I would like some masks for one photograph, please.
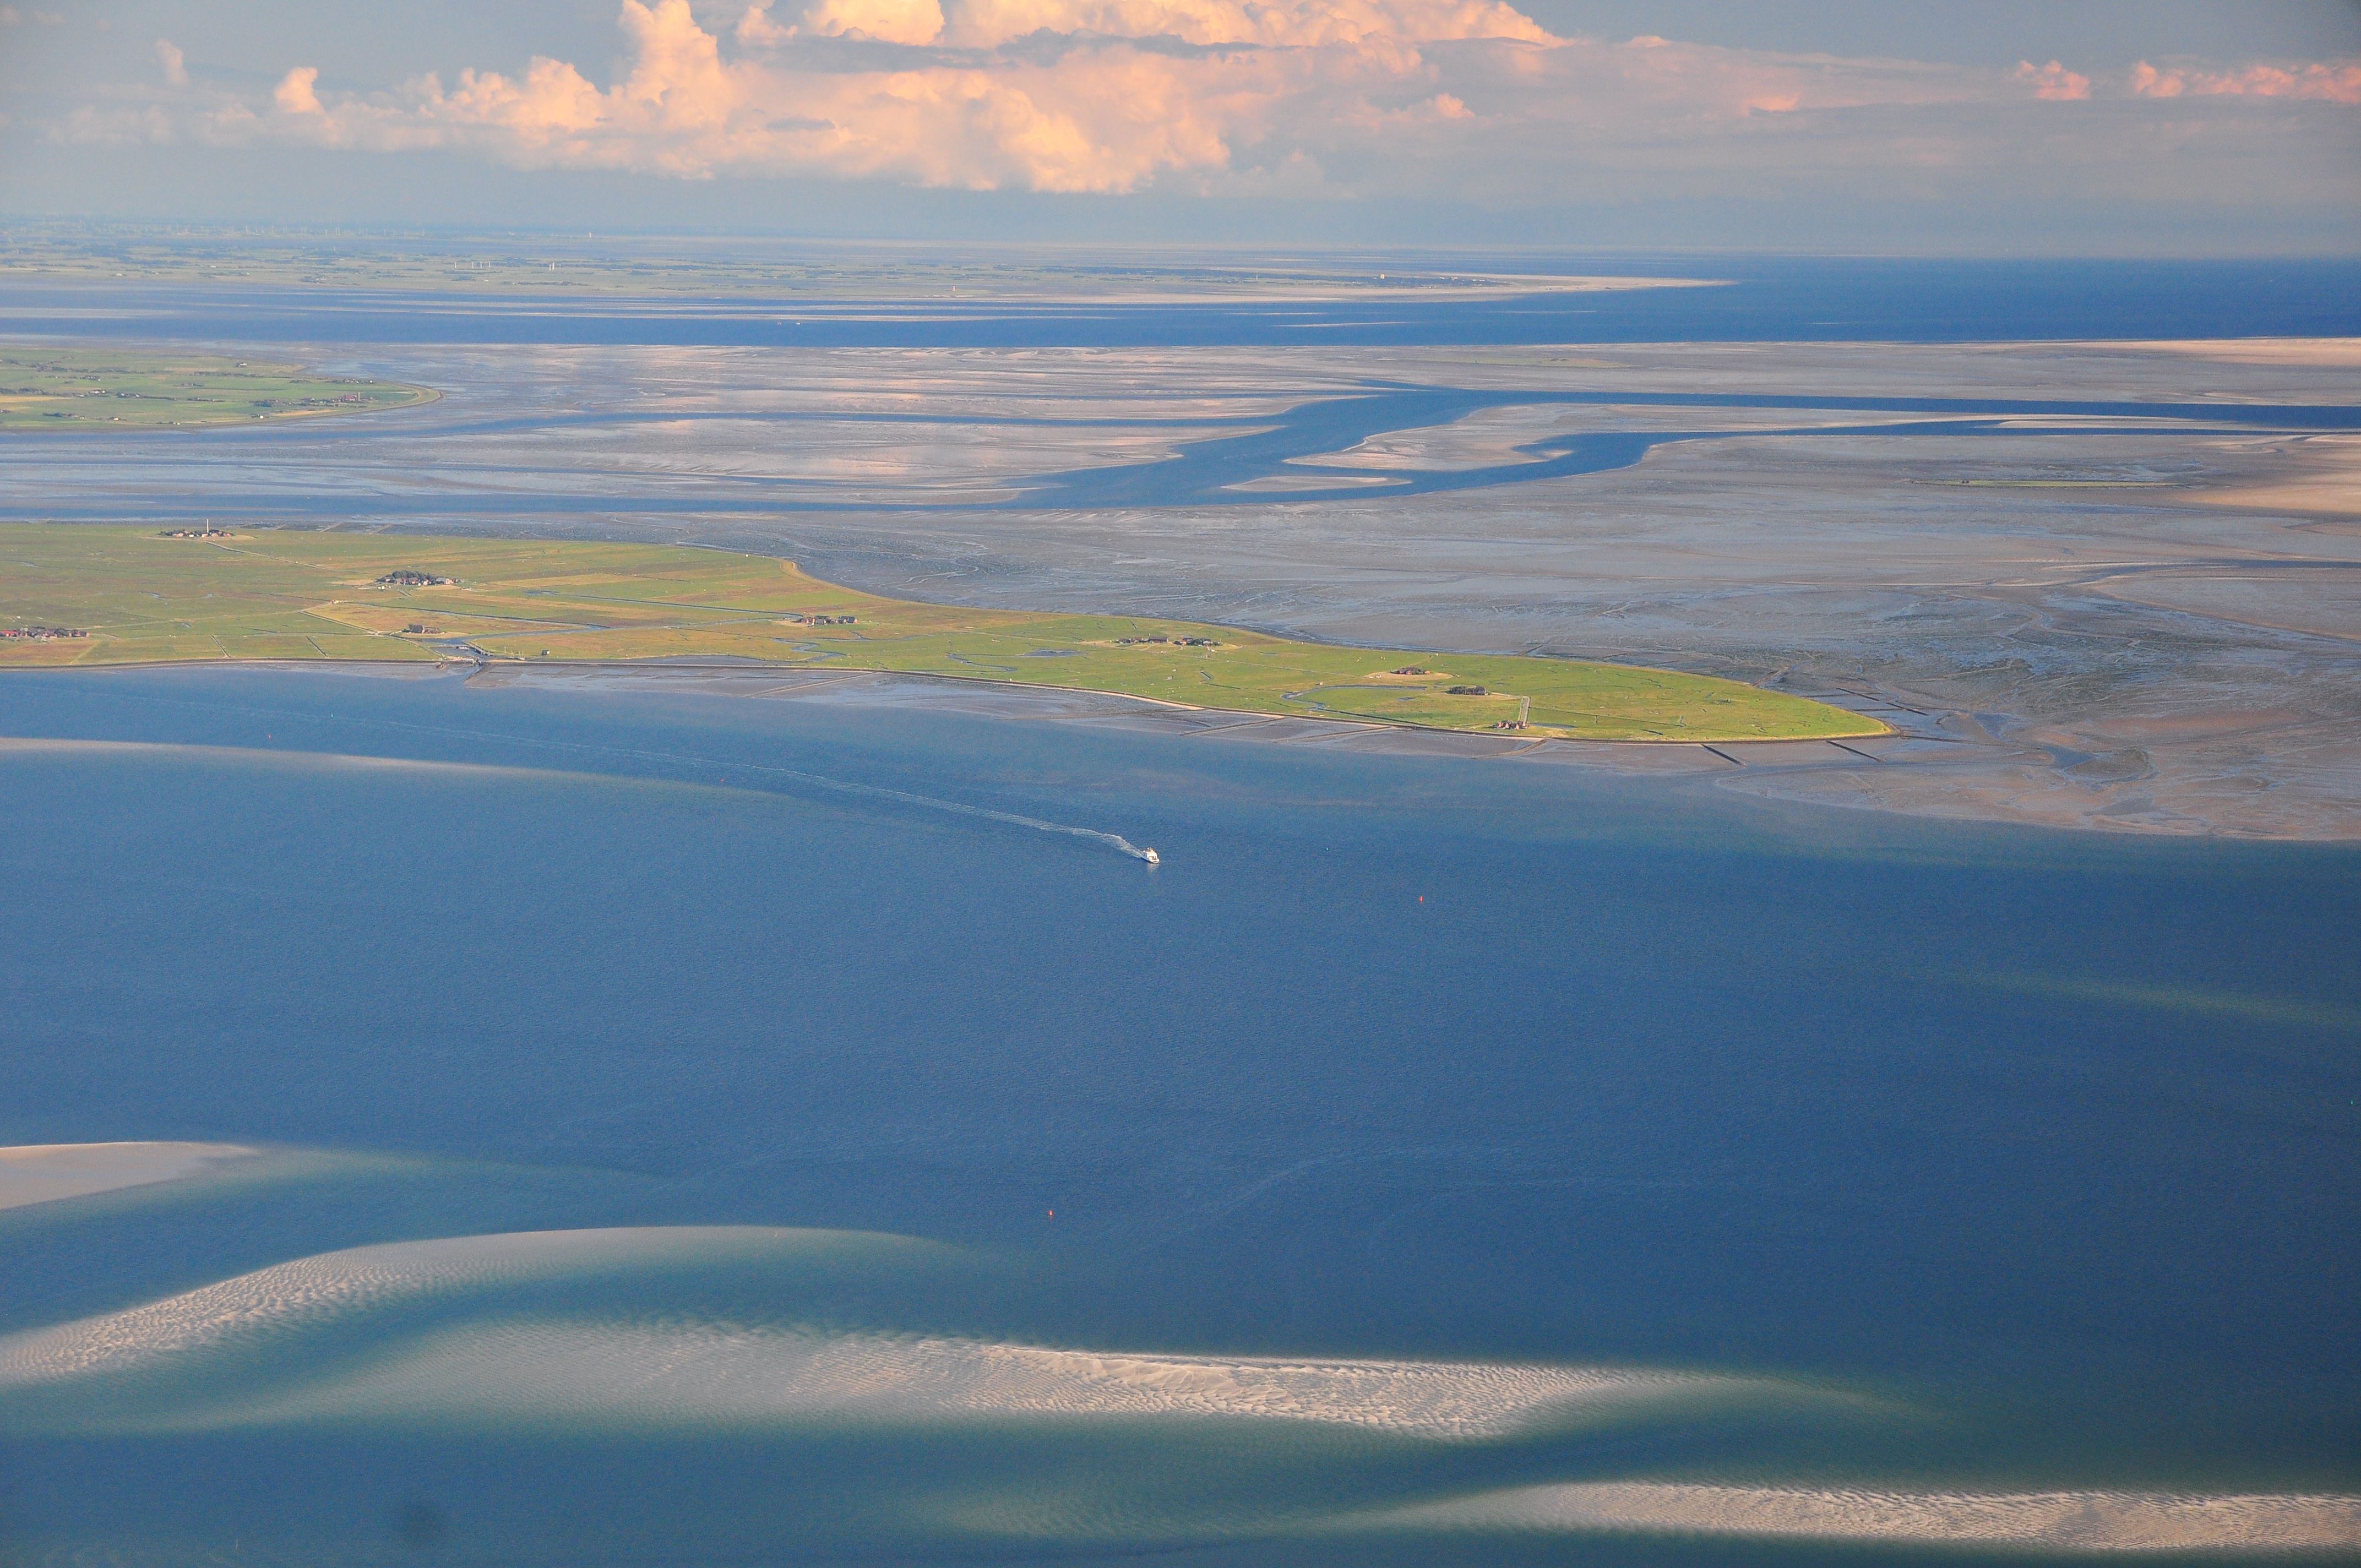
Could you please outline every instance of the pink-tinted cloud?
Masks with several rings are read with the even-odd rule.
[[[2257,64],[2233,71],[2212,71],[2195,68],[2160,69],[2144,60],[2134,67],[2129,82],[2135,95],[2167,99],[2187,96],[2244,95],[2316,100],[2361,105],[2361,61],[2310,62],[2290,67]]]
[[[289,70],[273,90],[273,100],[280,111],[291,115],[320,115],[324,107],[316,94],[317,68],[299,67]]]
[[[1547,31],[1501,0],[962,0],[945,30],[947,42],[985,48],[1038,32],[1085,33],[1137,38],[1172,38],[1198,45],[1245,44],[1298,48],[1360,44],[1378,39],[1413,43],[1451,39],[1501,38],[1538,43],[1551,40]]]
[[[632,50],[624,79],[602,89],[571,63],[541,57],[516,73],[465,69],[452,86],[430,76],[401,93],[321,101],[308,67],[288,74],[275,96],[276,120],[217,114],[208,132],[219,140],[269,133],[343,148],[467,147],[517,165],[629,169],[697,177],[721,172],[820,173],[956,188],[1125,192],[1169,178],[1206,189],[1301,189],[1387,148],[1408,153],[1474,124],[1566,145],[1628,141],[1635,122],[1673,120],[1693,127],[1865,105],[1932,103],[1972,97],[1982,88],[1949,68],[1770,55],[1641,38],[1623,44],[1556,38],[1501,0],[809,0],[791,22],[771,2],[749,7],[730,31],[734,58],[681,0],[621,0],[620,21]],[[852,38],[901,49],[868,52],[855,64],[810,53],[819,40]]]
[[[804,29],[821,36],[851,36],[914,46],[931,44],[939,38],[945,27],[945,16],[937,0],[818,0],[806,12]]]
[[[2092,80],[2086,75],[2068,70],[2056,59],[2044,65],[2037,66],[2028,60],[2021,60],[2012,73],[2015,79],[2031,85],[2037,98],[2052,101],[2075,101],[2086,99],[2091,95]]]
[[[1504,0],[759,0],[722,27],[700,24],[688,0],[619,0],[626,63],[603,82],[569,61],[543,56],[501,71],[470,67],[368,93],[323,92],[313,67],[289,70],[268,95],[204,82],[145,89],[171,133],[223,146],[273,141],[386,152],[440,148],[521,167],[595,168],[677,176],[813,175],[950,188],[1121,193],[1150,187],[1254,195],[1442,195],[1513,201],[1645,187],[1652,194],[1768,194],[1778,185],[1857,181],[1881,169],[1920,188],[2025,164],[2024,137],[2091,134],[2089,117],[2023,114],[2026,98],[2084,99],[2092,79],[2056,60],[2000,71],[1948,65],[1735,49],[1646,37],[1622,41],[1554,37]],[[2331,97],[2344,66],[2161,72],[2146,66],[2144,94],[2243,92]],[[114,108],[81,123],[61,116],[49,133],[69,140],[154,136],[153,118]],[[2107,188],[2154,175],[2153,140],[2125,152]],[[2174,108],[2176,146],[2210,135]]]
[[[1498,0],[1295,0],[1254,8],[1215,0],[972,0],[946,17],[936,0],[815,0],[794,24],[777,22],[768,5],[748,10],[733,32],[741,52],[729,60],[684,0],[622,0],[620,21],[633,49],[624,79],[602,89],[569,62],[537,58],[521,73],[464,70],[452,86],[428,77],[401,95],[321,102],[312,68],[289,72],[273,97],[282,116],[306,116],[305,138],[330,146],[395,149],[429,145],[473,147],[518,164],[626,168],[700,177],[716,171],[819,172],[951,187],[1123,192],[1168,173],[1226,170],[1236,148],[1262,138],[1278,106],[1342,90],[1424,104],[1428,121],[1469,115],[1463,98],[1441,93],[1415,46],[1425,39],[1548,38],[1541,29]],[[1049,30],[1095,36],[1118,27],[1137,36],[1224,43],[1241,31],[1308,42],[1246,42],[1243,55],[1208,56],[1139,48],[1126,37],[1090,36],[1053,57],[974,55],[993,42]],[[824,70],[779,52],[800,40],[834,36],[909,44],[956,38],[967,58],[917,50],[881,70]]]

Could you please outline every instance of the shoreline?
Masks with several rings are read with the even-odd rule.
[[[0,425],[0,443],[23,433],[44,437],[97,435],[165,435],[175,432],[211,433],[324,420],[372,418],[423,409],[445,400],[445,393],[437,389],[418,387],[426,395],[382,407],[298,410],[247,419],[223,418],[210,421],[186,421],[154,423],[124,424],[93,421],[50,425]],[[72,340],[78,342],[108,340]]]
[[[221,548],[159,554],[148,530],[0,525],[29,577],[11,616],[33,624],[0,655],[0,667],[327,659],[399,663],[744,662],[765,668],[872,670],[1118,695],[1267,716],[1333,715],[1345,719],[1468,732],[1642,740],[1882,736],[1890,727],[1849,708],[1732,678],[1577,657],[1433,650],[1390,639],[1326,643],[1184,618],[1035,612],[950,605],[867,592],[805,574],[791,559],[697,545],[641,546],[566,541],[509,544],[434,537],[405,545],[366,536],[293,531]]]
[[[238,660],[214,658],[131,664],[26,666],[26,672],[121,673],[169,669],[249,669],[403,678],[451,678],[494,686],[533,685],[778,700],[862,700],[987,718],[1102,724],[1179,739],[1223,739],[1262,744],[1317,746],[1373,754],[1522,762],[1687,787],[1708,785],[1773,804],[1872,812],[1903,817],[2092,834],[2334,847],[2361,842],[2361,820],[2322,814],[2275,831],[2182,818],[2159,823],[2109,814],[2097,800],[2072,811],[2039,797],[2030,783],[2052,761],[2042,748],[1990,735],[1971,715],[1921,715],[1928,721],[1864,738],[1727,741],[1572,740],[1457,730],[1325,715],[1271,715],[1081,688],[1034,685],[980,677],[719,662]]]
[[[473,675],[544,671],[730,673],[767,676],[872,677],[978,687],[1012,693],[1069,694],[1182,712],[1233,716],[1245,724],[1301,722],[1503,742],[1518,753],[1549,746],[1586,746],[1645,749],[1790,746],[1910,738],[1905,730],[1870,718],[1876,728],[1804,739],[1649,737],[1588,738],[1448,728],[1408,720],[1326,713],[1278,713],[1191,703],[1096,687],[1022,681],[996,677],[840,664],[772,664],[748,660],[680,658],[657,660],[505,659],[368,660],[340,657],[290,659],[222,656],[101,663],[0,664],[0,679],[14,674],[115,673],[149,669],[258,668],[369,673],[404,670],[439,674],[466,669]],[[1655,673],[1653,667],[1601,660],[1577,661]],[[1398,653],[1399,650],[1366,649],[1374,654]]]

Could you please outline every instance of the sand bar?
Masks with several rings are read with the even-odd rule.
[[[0,1211],[132,1187],[146,1186],[203,1175],[225,1163],[256,1157],[258,1150],[227,1144],[142,1141],[0,1146]]]
[[[1907,1492],[1844,1487],[1777,1487],[1609,1481],[1532,1486],[1378,1516],[1387,1522],[1447,1528],[1630,1532],[1979,1547],[2039,1552],[2344,1552],[2361,1542],[2361,1497],[2334,1495],[2202,1495],[2089,1490],[2015,1493]]]

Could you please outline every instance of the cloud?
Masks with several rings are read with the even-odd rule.
[[[796,37],[799,29],[791,26],[782,27],[770,16],[770,9],[773,0],[760,0],[743,12],[733,31],[736,38],[741,46],[756,49],[775,48]]]
[[[516,167],[624,170],[679,178],[788,176],[882,181],[927,188],[1387,199],[1427,196],[1516,205],[1608,198],[1780,200],[1803,191],[1862,191],[1878,180],[1927,195],[2037,174],[2044,187],[2188,196],[2195,170],[2236,188],[2229,153],[2256,111],[2204,116],[2188,106],[2200,96],[2361,97],[2361,66],[2152,67],[2107,78],[2024,60],[2014,70],[1730,49],[1644,36],[1622,41],[1554,35],[1507,0],[756,0],[728,24],[700,24],[688,0],[618,0],[624,63],[603,82],[568,60],[544,56],[498,70],[473,65],[365,92],[324,93],[315,68],[287,70],[267,97],[212,84],[163,96],[180,133],[217,146],[280,142],[391,154],[434,148]],[[2027,95],[2055,102],[2114,96],[2127,111],[2107,120],[2025,113]],[[122,137],[122,121],[58,116],[52,137]],[[2322,159],[2315,189],[2347,188]]]
[[[2315,100],[2361,105],[2361,61],[2310,62],[2290,67],[2257,64],[2233,71],[2211,71],[2191,67],[2162,70],[2144,60],[2134,67],[2130,80],[2132,93],[2142,97],[2166,99],[2191,96],[2251,96]]]
[[[159,38],[154,43],[154,51],[167,86],[184,87],[190,83],[183,51],[168,40]]]
[[[1500,38],[1539,43],[1553,41],[1545,29],[1500,0],[964,0],[946,29],[947,42],[985,48],[1041,32],[1146,38],[1170,38],[1198,45],[1240,44],[1302,48],[1362,44],[1379,39],[1415,43],[1450,39]]]
[[[2027,60],[2021,60],[2012,73],[2015,79],[2031,84],[2037,98],[2053,101],[2075,101],[2086,99],[2091,95],[2092,82],[2088,76],[2068,70],[2056,59],[2038,67]]]
[[[730,28],[732,57],[683,0],[622,0],[620,19],[631,49],[623,79],[602,88],[565,60],[536,57],[521,73],[464,69],[452,84],[430,76],[398,93],[321,100],[308,68],[281,80],[271,133],[345,148],[458,147],[517,165],[629,169],[697,178],[719,173],[813,173],[952,188],[1119,192],[1177,179],[1202,190],[1298,187],[1311,170],[1352,166],[1386,144],[1404,152],[1478,124],[1582,126],[1612,141],[1633,109],[1704,123],[1958,94],[1959,86],[1923,68],[1757,55],[1647,38],[1623,45],[1556,38],[1502,0],[813,0],[793,24],[757,4]],[[214,118],[216,136],[262,134],[233,115]]]
[[[315,67],[298,67],[288,71],[273,90],[273,101],[280,111],[290,115],[321,115],[324,111],[315,91],[319,71]]]
[[[25,11],[10,5],[0,5],[0,27],[12,27],[29,24],[55,27],[62,25],[65,19],[61,14],[40,10]]]
[[[907,45],[932,44],[942,35],[946,17],[937,0],[822,0],[805,12],[805,26],[813,33],[827,36],[853,36]]]
[[[55,143],[104,146],[163,145],[178,138],[173,120],[161,107],[152,104],[144,107],[126,105],[104,106],[83,105],[75,109],[63,125],[49,127],[47,138]]]

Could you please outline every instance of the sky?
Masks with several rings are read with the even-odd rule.
[[[1801,0],[11,0],[0,5],[0,221],[78,216],[139,223],[730,232],[825,237],[1592,247],[1905,254],[2157,256],[2361,254],[2361,0],[1984,0],[1979,4]]]

